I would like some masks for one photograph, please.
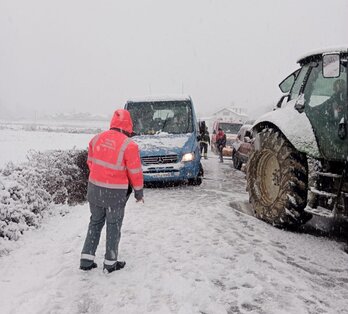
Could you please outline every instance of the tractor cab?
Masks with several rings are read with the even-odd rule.
[[[348,219],[348,134],[347,130],[348,112],[347,93],[348,75],[347,66],[348,48],[327,49],[305,55],[298,60],[300,67],[283,80],[278,86],[284,94],[277,104],[276,109],[260,117],[253,125],[254,142],[253,149],[247,164],[247,188],[256,216],[276,226],[300,225],[310,219],[312,214],[330,217]]]
[[[306,55],[297,61],[302,67],[290,75],[279,85],[281,90],[286,93],[287,103],[294,104],[294,108],[300,113],[305,113],[308,118],[314,133],[321,156],[328,160],[335,160],[340,161],[348,159],[348,147],[347,124],[348,111],[347,98],[347,49],[338,49],[336,50],[329,50]]]

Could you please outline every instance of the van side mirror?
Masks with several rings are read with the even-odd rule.
[[[339,77],[340,73],[340,57],[339,53],[330,53],[326,54],[323,54],[323,61],[322,65],[323,67],[322,72],[323,70],[323,76],[326,78],[334,78]]]

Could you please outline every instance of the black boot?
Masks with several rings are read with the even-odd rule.
[[[125,261],[117,261],[114,265],[106,267],[108,266],[104,265],[104,269],[107,270],[108,273],[112,273],[111,272],[119,270],[125,267],[126,263]]]
[[[90,266],[80,266],[80,269],[86,271],[88,271],[97,267],[97,265],[94,261]]]

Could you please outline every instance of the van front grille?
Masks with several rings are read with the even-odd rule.
[[[161,164],[176,163],[178,160],[178,156],[176,155],[166,155],[164,156],[150,156],[142,157],[141,159],[143,163],[143,164],[148,165],[157,164]]]

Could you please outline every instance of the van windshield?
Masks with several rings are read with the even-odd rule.
[[[227,123],[223,122],[225,123],[219,123],[219,128],[220,128],[225,132],[223,133],[230,134],[237,134],[240,129],[242,125],[241,123]]]
[[[133,122],[133,130],[138,135],[151,135],[163,132],[174,134],[193,133],[193,121],[192,116],[193,116],[191,103],[187,101],[157,101],[155,102],[128,102],[126,108],[130,112]]]

